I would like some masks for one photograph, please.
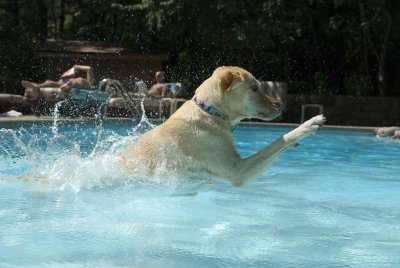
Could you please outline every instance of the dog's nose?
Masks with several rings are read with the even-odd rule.
[[[284,103],[281,101],[277,100],[273,102],[273,106],[274,108],[279,110],[282,111],[284,107]]]

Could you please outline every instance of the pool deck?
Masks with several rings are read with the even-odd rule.
[[[51,116],[42,116],[38,117],[29,115],[28,116],[16,117],[0,117],[0,123],[9,122],[25,122],[46,121],[52,121],[55,119]],[[269,126],[274,127],[274,126],[283,127],[295,127],[301,124],[291,123],[265,122],[242,122],[241,125]],[[368,131],[372,131],[378,127],[364,126],[351,126],[329,125],[324,125],[324,128],[328,129],[353,130]],[[85,121],[96,120],[92,117],[86,117],[70,118],[60,117],[56,120],[61,121]],[[107,117],[106,117],[105,120],[126,120],[128,121],[133,119],[131,118]],[[159,122],[159,119],[150,119],[151,122]]]

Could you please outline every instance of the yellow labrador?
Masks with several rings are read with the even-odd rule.
[[[140,173],[150,175],[164,175],[170,172],[205,172],[214,177],[226,180],[235,186],[241,186],[261,173],[282,153],[290,147],[296,145],[298,141],[316,132],[321,125],[325,122],[325,118],[321,115],[312,118],[283,136],[256,154],[243,159],[238,153],[233,143],[231,130],[242,120],[246,118],[254,118],[266,120],[272,120],[281,113],[283,106],[281,102],[266,95],[260,90],[260,83],[250,72],[238,67],[218,67],[212,75],[198,87],[192,100],[188,101],[170,117],[167,121],[144,134],[137,143],[118,153],[119,158],[128,171],[135,174]]]

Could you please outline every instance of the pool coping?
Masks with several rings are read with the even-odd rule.
[[[55,117],[49,116],[42,116],[38,117],[34,116],[24,116],[20,117],[0,117],[0,123],[9,122],[25,122],[46,121],[53,121]],[[241,122],[240,125],[258,126],[285,127],[295,127],[301,124],[299,123],[291,123],[269,122]],[[379,127],[367,126],[354,126],[332,125],[324,125],[324,128],[328,129],[349,130],[372,131]],[[91,121],[96,119],[93,117],[82,117],[72,118],[64,117],[60,117],[56,120],[61,121]],[[116,120],[129,121],[133,118],[120,117],[106,117],[105,120]],[[150,119],[151,122],[160,122],[160,119]]]

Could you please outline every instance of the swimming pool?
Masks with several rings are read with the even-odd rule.
[[[222,182],[214,184],[195,195],[178,194],[171,185],[138,182],[125,178],[121,171],[112,169],[112,159],[103,156],[93,161],[89,156],[94,149],[100,154],[117,150],[138,137],[138,132],[130,121],[107,121],[102,124],[89,121],[24,123],[0,123],[0,142],[0,243],[0,267],[116,267],[395,267],[400,267],[400,143],[373,137],[370,132],[322,129],[317,135],[302,141],[300,146],[286,152],[258,178],[242,188],[234,188]],[[256,152],[290,129],[285,127],[240,126],[233,135],[240,154],[246,156]],[[26,172],[44,177],[38,181],[21,181],[10,178]]]

